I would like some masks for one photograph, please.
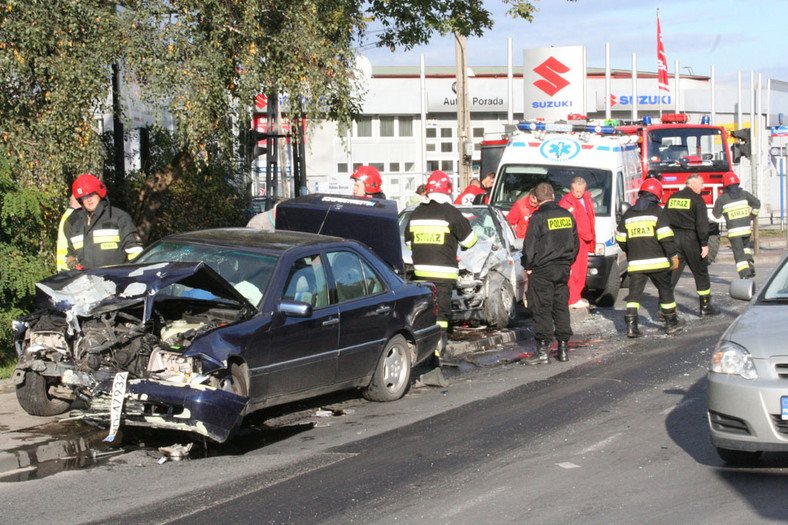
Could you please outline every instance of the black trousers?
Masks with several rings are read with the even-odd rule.
[[[749,277],[751,269],[754,269],[754,261],[751,240],[751,236],[747,235],[745,236],[739,236],[729,237],[730,246],[733,253],[737,271],[741,277]]]
[[[694,278],[697,292],[705,294],[709,292],[711,287],[707,260],[701,257],[701,247],[695,231],[674,229],[674,236],[678,252],[679,260],[679,266],[672,274],[672,287],[674,288],[684,270],[685,266],[689,266]]]
[[[450,317],[452,304],[451,301],[452,293],[455,281],[449,280],[434,279],[432,282],[436,286],[437,292],[437,301],[438,307],[437,322],[445,332],[449,326],[448,322]]]
[[[569,298],[568,282],[570,274],[570,264],[562,263],[534,269],[529,276],[527,295],[528,303],[532,313],[535,326],[535,336],[536,340],[551,341],[554,337],[560,341],[568,341],[572,334],[568,302]]]
[[[671,283],[671,271],[667,269],[662,271],[652,272],[629,272],[629,292],[626,298],[627,308],[627,313],[635,313],[639,307],[639,302],[645,288],[646,284],[650,279],[657,289],[661,310],[673,311],[676,307],[673,287]]]

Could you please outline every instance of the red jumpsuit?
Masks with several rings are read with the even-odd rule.
[[[569,283],[569,305],[574,304],[581,300],[581,293],[585,286],[587,273],[589,252],[593,253],[595,248],[595,214],[590,194],[587,190],[580,200],[573,196],[571,192],[566,194],[558,204],[571,212],[577,224],[577,230],[580,246],[576,260],[572,265]]]
[[[517,238],[524,238],[527,230],[529,220],[532,213],[538,209],[538,206],[532,207],[530,204],[528,195],[527,196],[516,201],[507,215],[507,219],[514,229]]]
[[[472,205],[475,197],[480,194],[485,193],[484,189],[478,186],[470,185],[455,199],[454,204],[457,205]]]

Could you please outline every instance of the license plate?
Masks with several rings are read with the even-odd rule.
[[[788,420],[788,396],[782,396],[781,399],[781,419],[784,420]]]
[[[122,415],[122,411],[123,403],[126,391],[128,372],[116,373],[114,378],[111,396],[110,417],[110,428],[108,436],[102,440],[106,442],[113,442],[115,438],[119,428]]]

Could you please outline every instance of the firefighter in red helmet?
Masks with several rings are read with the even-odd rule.
[[[97,178],[90,174],[81,174],[72,185],[73,196],[80,201],[82,208],[74,211],[67,219],[64,228],[68,243],[66,263],[70,269],[87,269],[124,263],[136,257],[142,250],[142,244],[137,229],[128,213],[112,206],[107,197],[106,186]]]
[[[678,315],[671,278],[671,272],[678,267],[679,260],[674,240],[674,233],[670,227],[667,215],[659,205],[662,194],[662,183],[655,178],[648,178],[641,184],[636,203],[624,213],[618,224],[615,237],[622,250],[627,254],[627,270],[630,282],[628,294],[626,298],[626,313],[627,337],[634,338],[641,336],[638,325],[639,300],[649,279],[658,290],[660,312],[664,316],[666,333],[671,334],[681,330],[685,323]]]
[[[382,190],[382,179],[378,170],[372,166],[366,165],[361,165],[351,175],[351,179],[354,179],[353,196],[364,198],[373,198],[386,199],[385,195]]]
[[[739,179],[734,172],[728,172],[723,177],[723,190],[715,203],[712,213],[718,219],[724,216],[728,233],[728,237],[734,256],[737,272],[741,278],[751,278],[755,276],[755,270],[751,237],[752,233],[751,222],[757,218],[761,204],[760,200],[745,190],[741,188]]]
[[[430,281],[437,287],[438,315],[437,321],[444,334],[442,347],[445,347],[451,309],[451,301],[452,291],[459,274],[457,256],[458,245],[466,249],[472,247],[478,240],[469,222],[458,209],[452,205],[452,182],[448,175],[440,171],[434,171],[430,176],[427,183],[427,191],[428,201],[417,206],[411,215],[405,229],[405,241],[411,248],[415,278]],[[437,350],[435,364],[439,364]]]

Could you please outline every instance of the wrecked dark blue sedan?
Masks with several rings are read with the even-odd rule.
[[[392,267],[362,242],[309,233],[286,231],[268,232],[239,228],[201,231],[172,235],[147,248],[134,264],[57,274],[37,284],[38,301],[42,309],[14,323],[19,364],[14,374],[20,406],[33,415],[53,415],[67,411],[78,397],[87,404],[82,416],[106,424],[111,440],[120,425],[131,425],[181,430],[200,434],[220,443],[228,439],[244,415],[258,409],[343,389],[356,388],[369,400],[390,401],[401,398],[408,388],[411,368],[429,356],[439,344],[434,287],[429,283],[406,283]],[[324,211],[322,225],[337,206],[336,200],[316,206]],[[338,208],[355,207],[352,198]]]

